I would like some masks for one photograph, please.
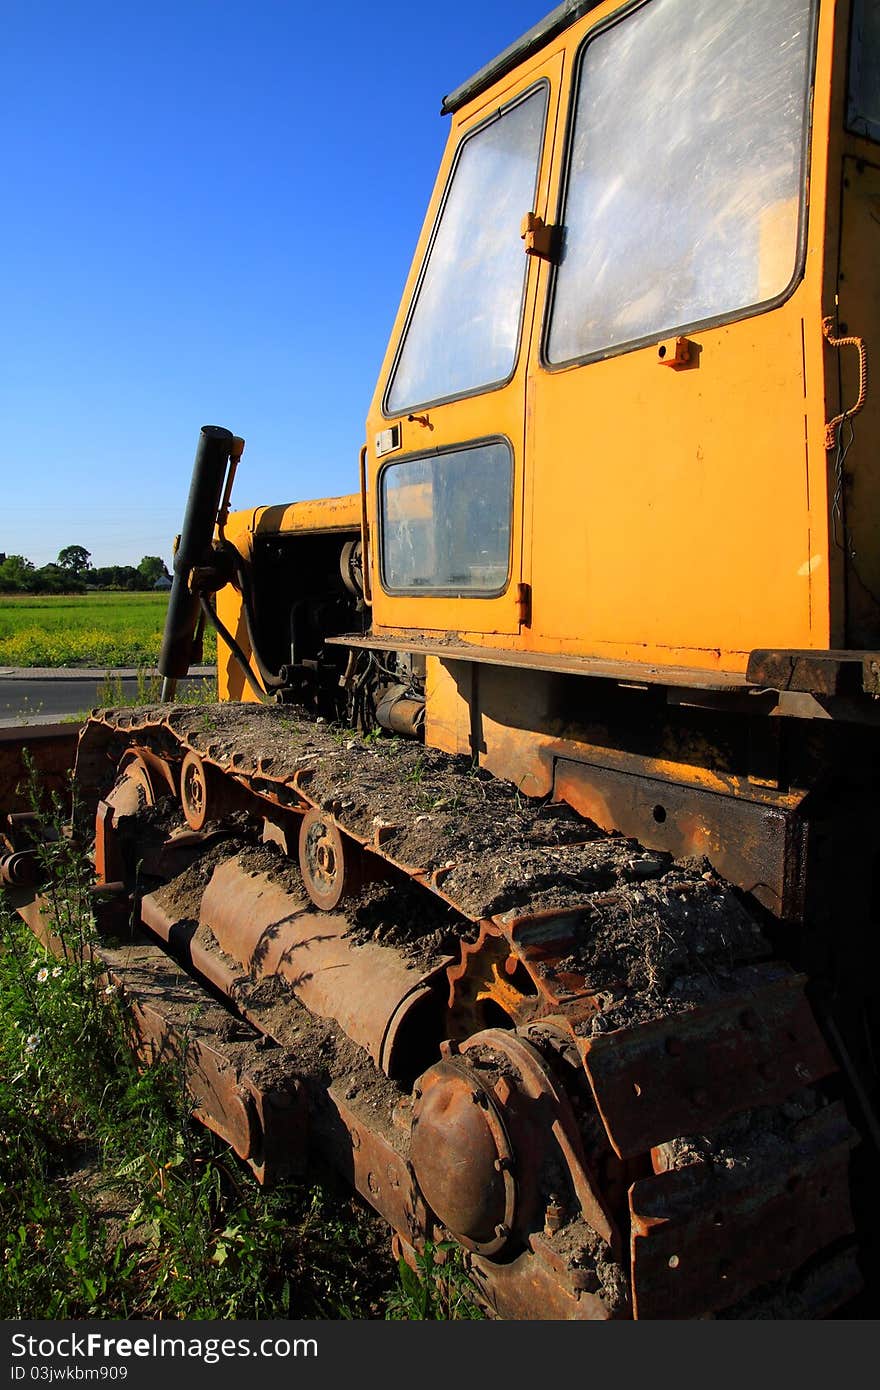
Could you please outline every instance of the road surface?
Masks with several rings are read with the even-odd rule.
[[[0,725],[7,726],[20,723],[45,722],[84,715],[106,698],[107,673],[103,671],[28,670],[21,668],[0,668]],[[137,672],[118,672],[125,698],[135,697],[138,692]],[[199,668],[180,687],[188,683],[201,685],[214,674],[206,668]]]

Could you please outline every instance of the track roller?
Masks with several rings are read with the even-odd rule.
[[[306,891],[314,904],[324,911],[332,911],[343,898],[356,891],[361,886],[362,876],[357,847],[344,839],[332,818],[318,808],[312,808],[303,815],[299,836],[299,863]]]
[[[181,805],[188,825],[194,830],[202,830],[207,819],[209,800],[206,770],[202,759],[190,750],[185,756],[181,767],[180,786]]]

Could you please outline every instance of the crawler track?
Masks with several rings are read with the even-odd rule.
[[[76,779],[88,817],[97,816],[97,878],[135,888],[143,924],[280,1048],[316,1138],[390,1223],[405,1254],[429,1236],[452,1233],[464,1247],[487,1305],[506,1317],[824,1316],[857,1291],[847,1171],[854,1136],[836,1094],[835,1065],[813,1018],[800,977],[778,959],[744,903],[704,863],[682,864],[600,831],[567,808],[525,802],[511,786],[474,772],[465,761],[397,741],[364,744],[286,709],[223,705],[106,711],[92,717],[80,738]],[[200,829],[179,829],[180,773],[198,794],[182,797]],[[300,824],[314,828],[303,863],[311,898],[297,869]],[[314,906],[316,881],[320,891],[342,889],[330,912]]]

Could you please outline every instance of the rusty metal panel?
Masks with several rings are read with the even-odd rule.
[[[554,1262],[546,1244],[538,1237],[532,1237],[532,1248],[511,1261],[501,1264],[478,1255],[470,1256],[469,1272],[484,1301],[498,1317],[508,1320],[608,1320],[611,1315],[607,1306],[597,1295],[577,1287],[577,1275],[584,1272],[570,1269],[563,1270]]]
[[[156,1003],[138,998],[131,1001],[131,1013],[138,1037],[137,1054],[148,1065],[165,1062],[183,1066],[187,1090],[194,1116],[231,1144],[240,1158],[249,1159],[258,1151],[260,1136],[256,1113],[249,1095],[239,1088],[239,1076],[222,1049],[201,1038],[188,1037],[178,1029]]]
[[[76,723],[60,723],[51,725],[21,726],[0,729],[0,810],[3,814],[30,809],[27,758],[31,762],[37,775],[41,791],[45,793],[59,793],[66,799],[69,793],[68,779],[74,763],[79,727]]]
[[[581,1042],[585,1066],[597,1104],[614,1148],[620,1157],[633,1157],[676,1136],[707,1132],[740,1111],[780,1102],[793,1092],[837,1070],[803,993],[805,977],[789,973],[777,979],[778,970],[759,969],[739,971],[744,989],[728,1000]]]
[[[314,1139],[325,1155],[373,1207],[387,1220],[394,1230],[411,1241],[422,1239],[429,1225],[425,1204],[420,1195],[408,1159],[376,1128],[377,1116],[362,1117],[355,1107],[343,1098],[341,1084],[329,1086],[315,1106],[314,1123]]]
[[[798,691],[827,696],[860,694],[864,687],[864,666],[872,659],[876,660],[878,653],[850,650],[755,650],[750,654],[747,672],[748,678],[754,685],[780,691]]]
[[[223,1045],[212,1036],[191,1036],[192,1020],[183,1027],[163,1009],[161,998],[149,1000],[142,995],[130,997],[131,1015],[138,1037],[137,1054],[149,1065],[165,1060],[180,1066],[194,1117],[232,1146],[236,1153],[247,1162],[262,1183],[272,1183],[304,1171],[308,1123],[305,1091],[292,1069],[292,1058],[276,1056],[271,1080],[262,1078],[260,1065],[247,1067],[240,1044]],[[125,991],[125,972],[111,971]],[[249,1025],[239,1025],[251,1034]]]
[[[295,1058],[281,1048],[260,1054],[254,1048],[260,1035],[247,1023],[236,1019],[208,998],[202,989],[184,977],[162,951],[145,943],[120,950],[103,945],[94,948],[96,957],[101,960],[129,1003],[138,1053],[147,1064],[165,1060],[181,1068],[193,1115],[233,1147],[262,1183],[269,1184],[304,1172],[308,1131],[307,1097],[296,1070]]]
[[[693,784],[680,784],[658,777],[560,758],[555,761],[554,795],[604,829],[612,829],[637,839],[647,848],[668,852],[676,857],[706,856],[724,879],[745,890],[781,919],[794,922],[803,916],[806,866],[807,824],[798,812],[802,794],[780,794],[776,803],[767,794],[750,799],[732,778],[729,793],[710,791]]]
[[[242,1073],[239,1085],[253,1107],[259,1128],[260,1143],[248,1163],[263,1186],[270,1186],[293,1177],[301,1177],[306,1173],[310,1124],[307,1090],[302,1081],[289,1072],[285,1078],[281,1073],[272,1082],[260,1075],[259,1071]],[[295,1060],[286,1055],[284,1063],[288,1070]],[[269,1052],[267,1058],[271,1065],[273,1055]]]
[[[700,1163],[637,1181],[630,1190],[633,1284],[636,1318],[689,1318],[732,1305],[752,1289],[774,1283],[798,1268],[815,1252],[853,1230],[848,1188],[848,1159],[854,1136],[841,1103],[826,1108],[801,1125],[796,1140],[778,1151],[771,1151],[763,1164],[747,1163],[729,1170]]]

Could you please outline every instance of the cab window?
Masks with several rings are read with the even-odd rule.
[[[466,137],[459,149],[394,367],[385,405],[388,416],[508,381],[515,366],[527,262],[520,236],[521,219],[534,205],[547,96],[545,83]]]
[[[648,0],[588,40],[580,53],[564,200],[562,254],[555,278],[545,357],[551,365],[600,355],[772,301],[792,285],[799,260],[814,15],[810,0]]]
[[[380,477],[381,576],[386,592],[489,596],[500,594],[509,580],[512,497],[512,453],[507,441],[497,440],[386,465]]]

